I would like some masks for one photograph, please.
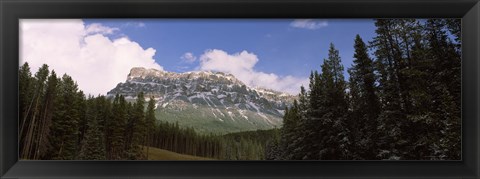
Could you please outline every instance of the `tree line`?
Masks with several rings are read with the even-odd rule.
[[[19,70],[19,155],[21,159],[46,160],[141,160],[148,159],[149,147],[155,147],[179,153],[218,159],[235,160],[259,160],[264,159],[265,151],[265,143],[271,132],[265,131],[254,131],[224,135],[200,134],[190,127],[181,127],[176,123],[170,123],[155,119],[155,101],[152,95],[147,102],[144,95],[141,91],[134,102],[127,101],[124,96],[118,94],[113,97],[99,96],[87,96],[79,89],[75,81],[68,74],[58,77],[54,70],[50,71],[48,65],[44,64],[33,76],[28,63],[24,63]],[[255,137],[260,135],[264,136],[260,143]]]
[[[154,131],[152,141],[150,141],[150,146],[176,152],[179,153],[218,159],[220,158],[221,148],[221,138],[215,135],[211,134],[198,134],[193,128],[187,127],[185,128],[179,127],[178,123],[171,123],[159,121],[159,123]]]
[[[65,74],[61,77],[57,77],[55,70],[49,71],[49,67],[45,64],[32,76],[28,62],[20,66],[19,75],[19,150],[21,159],[81,160],[108,160],[131,159],[142,159],[146,157],[141,151],[141,147],[154,136],[151,123],[155,123],[155,116],[151,116],[153,100],[148,103],[148,109],[145,113],[145,100],[141,92],[135,103],[128,103],[124,97],[118,95],[112,100],[104,96],[86,96],[71,77]]]
[[[272,143],[279,140],[280,134],[280,129],[274,128],[275,129],[265,130],[248,131],[233,133],[226,134],[222,136],[223,141],[223,150],[221,159],[228,160],[263,160],[267,159],[271,152],[267,150]]]
[[[98,96],[86,96],[71,77],[66,74],[60,77],[45,64],[32,76],[28,62],[19,68],[19,150],[21,159],[85,160],[130,160],[147,159],[150,146],[179,153],[212,158],[230,160],[378,160],[386,159],[401,160],[456,160],[461,158],[461,39],[459,19],[379,19],[375,21],[376,36],[366,44],[358,34],[354,40],[353,66],[346,70],[350,77],[346,80],[339,52],[334,45],[330,45],[328,57],[324,59],[320,69],[311,72],[309,88],[301,87],[298,97],[291,106],[286,108],[282,129],[251,131],[223,135],[199,134],[192,128],[187,128],[155,119],[155,99],[145,100],[144,94],[140,92],[134,102],[129,102],[121,94],[114,97]]]
[[[347,83],[344,76],[344,70],[339,53],[333,44],[330,45],[328,56],[323,62],[320,71],[311,71],[308,91],[302,86],[298,100],[290,107],[286,109],[280,140],[277,145],[271,146],[268,150],[277,152],[272,159],[283,160],[380,160],[386,159],[397,160],[461,160],[461,50],[460,19],[429,19],[425,20],[407,19],[379,19],[375,21],[376,35],[367,45],[358,34],[354,40],[354,58],[352,67],[347,70],[350,76]]]

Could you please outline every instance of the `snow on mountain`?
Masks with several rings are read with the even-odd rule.
[[[118,84],[115,88],[108,92],[108,96],[113,96],[119,94],[134,99],[138,92],[144,92],[146,98],[154,97],[157,103],[156,108],[157,119],[172,122],[177,122],[181,125],[191,127],[201,132],[225,133],[261,129],[267,129],[281,126],[283,114],[285,107],[291,105],[296,97],[289,94],[263,88],[255,88],[249,87],[232,75],[220,72],[202,71],[197,71],[181,73],[169,72],[136,67],[131,69],[126,81]]]

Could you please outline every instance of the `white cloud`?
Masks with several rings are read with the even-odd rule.
[[[290,23],[290,25],[291,27],[307,29],[312,30],[323,28],[328,26],[328,21],[324,20],[306,19],[297,19]]]
[[[98,23],[92,23],[86,27],[86,32],[89,34],[98,34],[96,33],[105,34],[112,34],[117,31],[119,31],[119,29],[117,28],[108,27]]]
[[[141,22],[135,24],[137,25],[135,26],[140,27],[145,27],[145,23]]]
[[[220,71],[232,74],[247,85],[254,87],[261,87],[289,93],[295,95],[299,93],[300,85],[308,85],[308,79],[289,76],[282,77],[272,73],[268,73],[257,71],[253,69],[255,65],[259,60],[255,54],[244,51],[239,53],[231,54],[221,50],[215,49],[211,50],[207,50],[200,58],[200,70]]]
[[[47,64],[60,76],[66,73],[76,80],[81,90],[88,94],[96,95],[99,94],[105,94],[116,86],[120,82],[125,81],[127,75],[132,67],[141,67],[152,68],[163,70],[161,66],[155,62],[154,57],[156,50],[152,48],[145,49],[136,42],[130,40],[126,37],[111,39],[105,36],[105,34],[111,34],[119,31],[119,29],[104,26],[100,24],[91,24],[86,27],[82,20],[71,19],[53,20],[46,20],[22,19],[20,22],[20,65],[28,61],[34,74],[42,64]]]
[[[142,22],[128,22],[121,25],[124,27],[132,27],[141,28],[146,27],[146,24]]]
[[[188,63],[192,63],[196,61],[197,57],[192,54],[194,53],[188,52],[184,54],[180,57],[184,62]]]

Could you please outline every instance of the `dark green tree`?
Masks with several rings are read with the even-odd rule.
[[[34,85],[34,81],[35,79],[33,78],[31,73],[29,64],[26,62],[20,67],[19,72],[19,105],[19,120],[20,118],[19,127],[20,133],[19,133],[21,138],[24,138],[24,134],[23,132],[28,124],[27,120],[29,108],[31,108],[32,101],[35,87],[32,85]]]
[[[78,86],[69,75],[64,74],[61,81],[58,86],[59,90],[58,99],[56,107],[55,112],[52,118],[52,127],[50,132],[50,136],[56,136],[50,140],[52,148],[50,153],[52,159],[63,160],[70,160],[75,159],[77,152],[79,148],[78,143],[79,132],[78,125],[81,115],[84,111],[81,111],[81,105],[82,95],[78,90]]]
[[[358,34],[355,39],[354,47],[355,51],[354,56],[353,65],[348,71],[350,75],[349,83],[350,97],[351,95],[350,104],[351,115],[349,117],[348,122],[352,145],[352,151],[356,153],[357,157],[368,159],[376,158],[376,148],[377,136],[375,132],[378,125],[377,120],[380,110],[380,105],[377,94],[376,85],[375,86],[376,79],[373,61],[369,56],[367,46]]]
[[[129,159],[144,159],[143,150],[143,146],[145,143],[145,101],[143,92],[139,92],[137,96],[136,102],[132,107],[128,124],[129,128],[128,133],[130,140],[127,144],[127,151]]]
[[[152,140],[155,124],[156,119],[155,114],[155,100],[153,96],[151,96],[148,103],[145,119],[146,127],[146,141],[145,145],[147,146],[147,158],[148,160],[149,149],[152,142],[153,144]]]
[[[425,26],[427,45],[427,57],[434,65],[431,71],[430,85],[429,90],[433,97],[430,110],[435,120],[429,123],[430,129],[436,131],[430,138],[429,143],[431,155],[441,159],[460,159],[461,143],[461,132],[460,128],[461,120],[461,60],[461,55],[457,49],[456,44],[448,38],[448,31],[460,28],[458,23],[451,23],[449,28],[444,19],[428,19]]]
[[[104,138],[103,134],[99,129],[99,125],[97,119],[93,118],[95,119],[89,120],[88,128],[85,137],[82,143],[80,152],[77,159],[81,160],[105,160],[106,158],[106,153],[104,145]],[[90,115],[95,115],[94,112],[90,112],[93,113]]]
[[[42,109],[43,105],[44,92],[49,71],[48,66],[44,64],[39,69],[35,75],[34,80],[34,92],[33,97],[29,103],[24,116],[23,123],[20,129],[20,133],[21,143],[20,145],[21,149],[20,154],[20,158],[26,159],[33,158],[35,154],[38,147],[38,141],[35,140],[38,138],[38,129],[40,125]]]
[[[348,147],[350,142],[347,134],[349,133],[348,129],[346,126],[346,116],[348,109],[345,90],[346,90],[346,83],[343,76],[344,70],[338,50],[334,46],[332,43],[330,46],[328,57],[322,66],[322,73],[320,77],[323,81],[324,89],[322,92],[322,96],[324,100],[321,106],[324,110],[320,120],[321,131],[319,135],[321,143],[321,149],[318,151],[319,159],[348,159],[350,154]]]
[[[105,134],[107,155],[107,159],[114,160],[118,160],[122,159],[126,156],[125,145],[126,141],[125,140],[125,132],[127,125],[128,114],[127,111],[127,103],[122,95],[117,94],[114,98],[112,104],[112,113],[108,119],[107,117],[105,128]]]
[[[38,159],[43,158],[48,150],[50,137],[49,139],[49,135],[52,122],[52,118],[54,114],[55,105],[57,96],[58,79],[54,70],[52,70],[51,75],[48,77],[46,87],[45,95],[43,101],[42,115],[39,122],[39,126],[36,140],[38,145],[34,155],[33,159]]]
[[[379,96],[381,103],[382,111],[379,115],[379,125],[377,129],[378,135],[379,135],[377,157],[383,159],[398,159],[402,156],[400,148],[404,146],[406,142],[402,140],[402,135],[403,121],[406,121],[406,116],[402,98],[400,94],[400,82],[399,78],[400,72],[400,61],[402,60],[402,56],[399,45],[394,42],[393,29],[395,25],[394,21],[390,19],[379,19],[375,21],[376,28],[377,26],[376,33],[377,35],[371,43],[376,59],[376,69],[379,75],[379,83],[378,87],[379,91]]]

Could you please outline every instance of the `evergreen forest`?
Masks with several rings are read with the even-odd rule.
[[[128,101],[121,94],[113,97],[86,95],[68,74],[59,75],[45,63],[34,75],[28,63],[21,64],[19,71],[19,158],[33,160],[149,160],[150,148],[162,149],[178,153],[220,160],[461,160],[461,19],[376,19],[375,24],[376,28],[374,40],[366,42],[358,35],[353,39],[354,53],[352,66],[345,69],[339,51],[332,42],[327,55],[319,69],[311,69],[309,87],[301,87],[297,100],[285,110],[282,127],[277,129],[238,132],[220,135],[199,133],[193,128],[180,126],[157,118],[155,114],[155,99],[139,92],[135,101]],[[349,75],[348,80],[344,76],[345,70]]]

